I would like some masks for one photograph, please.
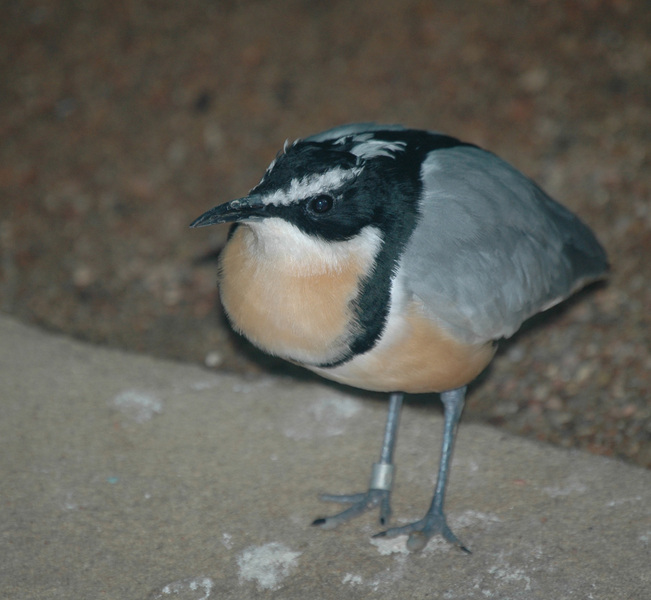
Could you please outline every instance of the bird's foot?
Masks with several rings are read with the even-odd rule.
[[[335,495],[325,494],[321,496],[321,500],[332,502],[353,504],[349,508],[335,515],[323,518],[319,518],[313,521],[312,525],[317,526],[323,529],[331,529],[378,506],[380,507],[380,522],[383,526],[388,523],[391,514],[390,501],[390,490],[378,489],[369,489],[368,492],[349,495]]]
[[[461,543],[451,530],[447,524],[445,514],[441,511],[435,512],[428,512],[424,518],[413,523],[403,526],[390,528],[373,536],[374,538],[383,537],[391,538],[401,535],[409,535],[406,545],[408,550],[414,552],[422,550],[433,536],[440,535],[451,544],[455,545],[464,552],[470,554],[470,550]]]

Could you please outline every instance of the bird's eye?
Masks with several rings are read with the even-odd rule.
[[[308,206],[309,210],[314,213],[319,214],[323,214],[327,212],[332,209],[334,203],[334,199],[328,195],[323,194],[318,196],[317,196],[309,201]]]

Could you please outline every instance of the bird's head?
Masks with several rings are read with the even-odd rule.
[[[247,196],[220,205],[206,212],[192,223],[191,228],[221,223],[245,223],[255,228],[268,226],[268,221],[280,219],[301,234],[327,242],[342,242],[368,233],[371,228],[383,240],[396,223],[415,215],[418,192],[420,160],[410,161],[409,145],[401,128],[389,126],[384,129],[371,127],[357,131],[351,126],[345,126],[290,144],[286,144],[284,149],[269,166],[259,184],[251,190]]]

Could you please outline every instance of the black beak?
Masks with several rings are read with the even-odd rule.
[[[240,221],[255,220],[264,217],[265,206],[260,197],[251,194],[250,196],[233,200],[215,207],[206,212],[191,223],[189,227],[194,228],[207,226],[215,224],[236,222]]]

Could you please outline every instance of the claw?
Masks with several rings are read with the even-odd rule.
[[[327,517],[315,519],[312,523],[313,526],[317,526],[323,529],[332,529],[343,523],[364,513],[378,506],[380,507],[380,522],[383,526],[388,522],[391,514],[390,501],[390,490],[370,489],[365,493],[349,495],[334,495],[326,494],[321,496],[322,500],[341,503],[349,503],[353,505],[338,514]]]
[[[423,519],[407,525],[388,529],[375,534],[373,538],[386,537],[390,538],[402,535],[409,535],[406,545],[408,550],[414,552],[422,550],[427,544],[430,539],[436,535],[440,535],[447,541],[456,546],[465,553],[471,554],[471,551],[456,537],[447,524],[445,515],[441,512],[436,512],[432,513],[428,513]]]

